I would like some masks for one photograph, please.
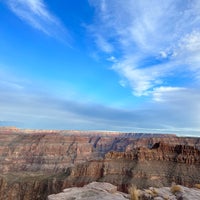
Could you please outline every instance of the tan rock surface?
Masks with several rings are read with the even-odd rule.
[[[48,200],[125,200],[130,199],[130,195],[123,193],[117,191],[117,187],[111,184],[103,182],[102,183],[98,182],[93,182],[83,187],[75,187],[66,189],[61,193],[48,196]],[[155,188],[151,187],[152,188],[142,190],[138,190],[138,196],[140,200],[199,200],[200,198],[200,190],[195,188],[189,188],[179,185],[180,191],[174,192],[172,192],[170,187]]]
[[[170,187],[154,188],[150,188],[149,190],[145,190],[141,191],[140,190],[141,200],[177,200],[200,200],[200,190],[195,188],[189,188],[179,185],[180,189],[180,191],[174,192],[176,193],[172,192]]]
[[[75,187],[66,189],[61,193],[53,195],[48,196],[48,200],[127,200],[129,195],[121,193],[117,191],[117,187],[109,183],[103,183],[93,182],[81,188],[79,188]]]

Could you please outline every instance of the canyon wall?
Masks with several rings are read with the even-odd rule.
[[[67,187],[76,186],[82,186],[93,181],[106,181],[118,186],[118,189],[126,192],[128,186],[132,183],[136,184],[139,188],[146,188],[150,186],[169,186],[173,182],[187,186],[191,186],[200,181],[200,177],[199,173],[200,167],[200,138],[178,137],[174,135],[131,133],[84,131],[24,130],[18,129],[14,127],[5,127],[0,129],[0,200],[23,200],[46,199],[47,195],[60,192]]]

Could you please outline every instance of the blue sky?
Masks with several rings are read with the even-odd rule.
[[[24,128],[54,129],[111,130],[139,132],[162,132],[195,135],[200,134],[200,0],[163,0],[159,1],[133,0],[124,1],[120,0],[70,0],[66,1],[60,0],[55,1],[49,0],[0,0],[0,113],[0,125],[14,125]]]

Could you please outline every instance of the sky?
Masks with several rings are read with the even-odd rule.
[[[200,0],[194,0],[125,0],[55,0],[0,0],[0,126],[16,126],[22,128],[84,130],[101,130],[133,132],[174,133],[181,135],[200,135]]]

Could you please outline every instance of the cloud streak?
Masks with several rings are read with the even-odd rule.
[[[196,0],[186,1],[188,0],[163,0],[159,2],[155,0],[150,1],[142,0],[130,0],[124,1],[108,0],[89,0],[90,5],[94,7],[95,11],[94,23],[90,27],[94,40],[98,34],[107,42],[107,46],[112,46],[112,51],[106,51],[97,45],[98,50],[104,53],[103,58],[107,55],[107,60],[111,62],[112,68],[120,77],[119,84],[123,87],[127,87],[132,91],[133,97],[141,102],[142,106],[137,108],[131,107],[129,111],[137,117],[132,116],[126,120],[132,120],[135,127],[151,130],[157,128],[161,130],[169,130],[190,131],[194,130],[199,131],[200,127],[198,123],[200,119],[199,113],[200,109],[199,103],[200,97],[200,11],[200,1]]]
[[[33,83],[28,84],[25,80],[15,77],[7,75],[7,78],[0,73],[0,80],[6,79],[0,88],[0,110],[1,114],[0,121],[0,125],[10,125],[12,122],[23,128],[59,129],[80,129],[89,130],[93,129],[100,130],[136,131],[143,132],[158,132],[186,134],[198,134],[200,115],[200,108],[199,104],[200,100],[200,91],[186,88],[170,87],[162,87],[154,89],[151,93],[152,101],[144,103],[142,107],[134,108],[130,107],[129,109],[107,106],[90,101],[82,100],[81,102],[73,99],[61,97],[56,97],[52,92],[48,92],[40,87]]]
[[[92,29],[97,31],[105,41],[109,42],[115,51],[105,52],[108,53],[108,57],[115,56],[119,62],[114,62],[112,69],[116,71],[120,76],[132,89],[133,95],[138,96],[147,95],[157,87],[165,86],[171,86],[171,82],[167,79],[174,80],[178,74],[184,78],[186,74],[190,74],[189,78],[193,81],[199,81],[200,67],[199,63],[200,59],[200,41],[199,37],[200,33],[200,2],[196,0],[189,1],[185,0],[179,0],[175,2],[171,0],[163,1],[159,3],[155,0],[151,1],[140,0],[140,1],[127,0],[126,2],[113,0],[107,1],[90,0],[90,4],[96,9],[96,19]]]
[[[6,3],[11,11],[22,20],[24,21],[31,26],[36,29],[43,32],[45,34],[58,39],[63,39],[67,37],[69,40],[69,36],[68,32],[64,26],[59,19],[50,12],[47,7],[43,0],[7,0]]]

